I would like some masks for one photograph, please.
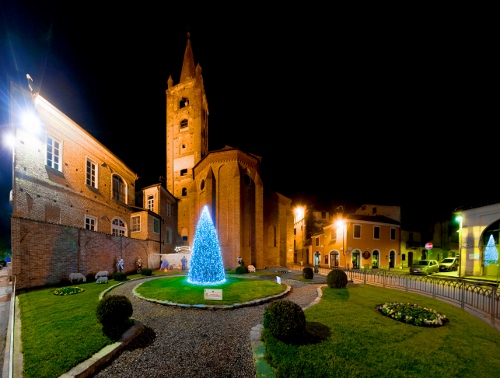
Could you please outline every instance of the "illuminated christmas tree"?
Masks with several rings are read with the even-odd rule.
[[[209,213],[207,206],[204,206],[197,227],[194,239],[193,248],[188,276],[188,282],[194,284],[205,284],[215,285],[225,282],[225,273],[219,244],[217,234]]]
[[[497,264],[498,262],[498,253],[493,236],[491,234],[484,253],[484,262],[485,266],[492,264]]]

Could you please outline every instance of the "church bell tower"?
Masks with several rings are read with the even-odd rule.
[[[208,154],[208,106],[202,76],[202,70],[199,64],[195,66],[189,32],[187,41],[179,83],[174,85],[171,75],[168,80],[168,87],[166,91],[166,184],[167,188],[174,196],[180,200],[178,206],[178,230],[186,244],[189,239],[190,220],[189,213],[190,200],[189,196],[190,188],[194,184],[193,167]]]

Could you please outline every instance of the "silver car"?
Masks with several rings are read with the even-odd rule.
[[[437,261],[435,260],[419,260],[421,261],[414,262],[414,263],[410,268],[410,274],[421,275],[428,275],[439,272],[439,265]]]
[[[454,271],[458,270],[458,268],[459,262],[458,257],[448,257],[444,259],[439,263],[439,271]]]

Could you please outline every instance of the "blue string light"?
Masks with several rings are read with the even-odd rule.
[[[222,257],[216,231],[208,210],[208,206],[204,206],[199,220],[195,234],[188,275],[188,282],[192,284],[205,285],[215,285],[223,283],[226,281]]]

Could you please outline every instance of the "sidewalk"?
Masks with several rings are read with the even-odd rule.
[[[4,369],[6,357],[5,356],[7,336],[8,330],[8,326],[10,314],[10,310],[12,287],[12,283],[8,281],[8,267],[2,267],[0,270],[0,373],[2,373]],[[5,374],[0,376],[6,376]]]

